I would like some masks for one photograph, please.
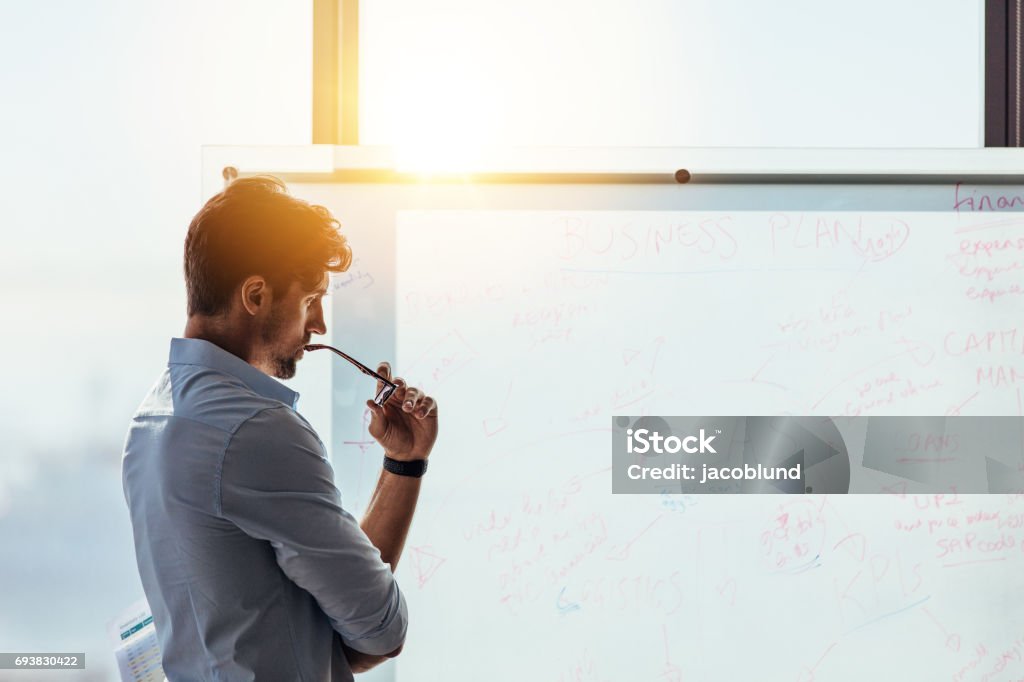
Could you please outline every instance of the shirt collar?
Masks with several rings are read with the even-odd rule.
[[[204,366],[227,373],[239,379],[255,392],[265,397],[277,400],[295,409],[300,394],[235,355],[206,340],[194,338],[172,338],[168,364],[180,364]]]

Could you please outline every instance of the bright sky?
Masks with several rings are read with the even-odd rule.
[[[374,0],[361,3],[361,141],[365,144],[401,143],[449,153],[454,142],[537,146],[860,147],[980,147],[982,3],[978,0],[938,0],[927,3],[927,30],[922,30],[922,4],[911,0],[724,2],[717,0],[636,0],[629,2],[582,0],[521,0],[514,2],[447,0],[418,4],[409,0]]]

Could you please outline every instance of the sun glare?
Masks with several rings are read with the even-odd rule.
[[[396,122],[394,151],[396,167],[399,171],[426,175],[470,172],[479,168],[484,147],[496,141],[488,139],[484,113],[472,94],[434,82],[417,85],[398,109],[406,114]]]

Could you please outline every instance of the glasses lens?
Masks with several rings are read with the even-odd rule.
[[[382,406],[394,391],[396,387],[392,385],[385,384],[374,399],[375,404]]]

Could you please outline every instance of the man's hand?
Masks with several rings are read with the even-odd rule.
[[[416,387],[408,387],[402,378],[391,379],[391,369],[389,363],[381,362],[377,369],[378,373],[395,383],[397,388],[382,407],[375,405],[371,399],[366,402],[372,414],[368,431],[383,447],[387,456],[393,459],[407,461],[427,458],[436,440],[438,431],[437,406],[435,400]],[[377,381],[377,390],[382,389],[382,383]]]
[[[376,655],[366,654],[355,650],[341,642],[343,651],[350,668],[351,672],[356,673],[366,672],[374,668],[388,659],[396,657],[401,651],[404,645],[393,651],[384,655]]]

